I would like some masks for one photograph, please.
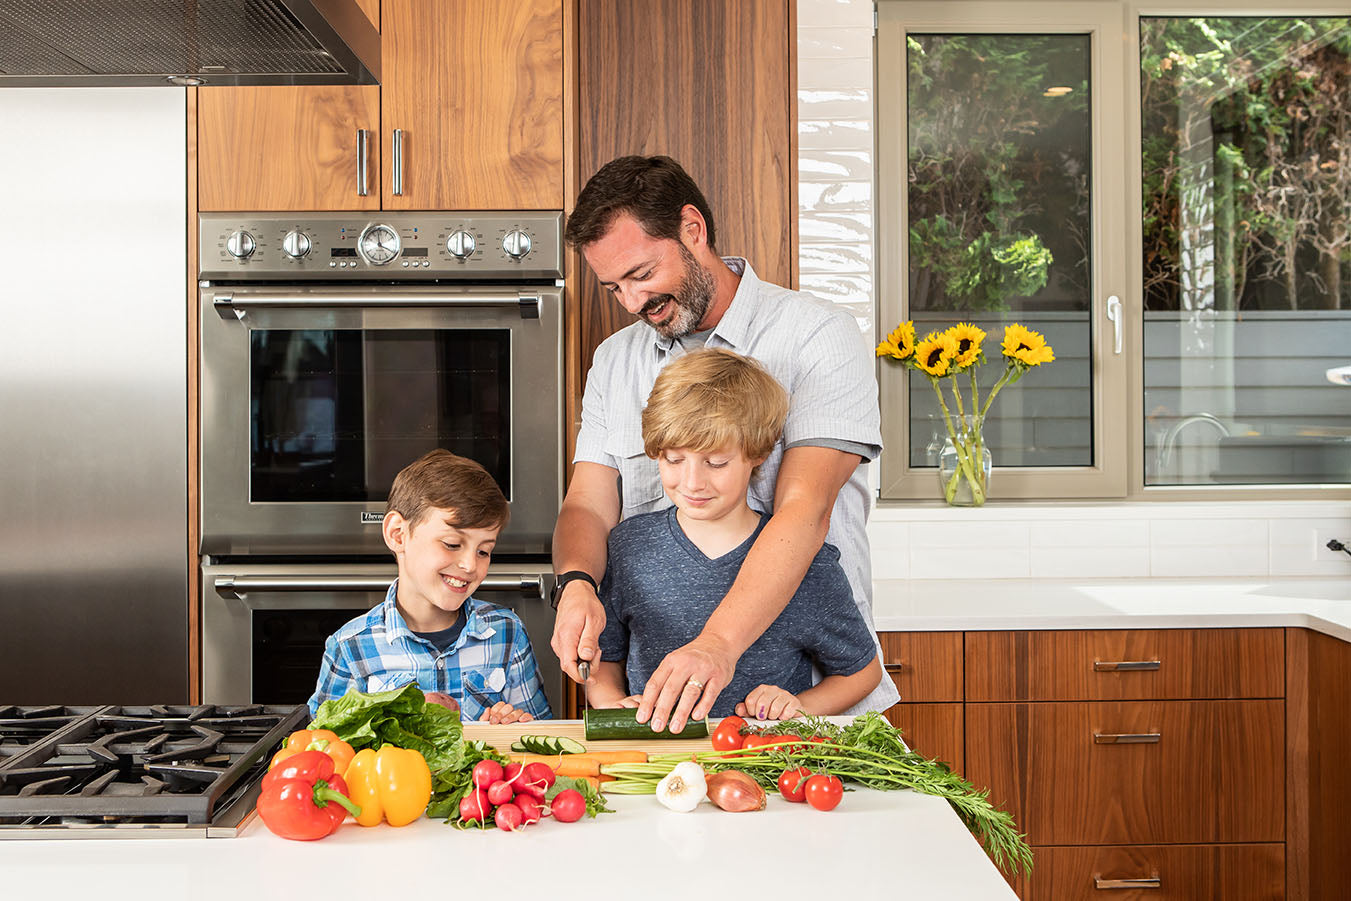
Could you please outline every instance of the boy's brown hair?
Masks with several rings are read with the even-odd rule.
[[[705,452],[736,446],[750,460],[763,460],[772,450],[783,431],[789,405],[787,392],[756,360],[725,349],[705,348],[682,356],[664,367],[656,380],[642,414],[642,431],[645,454],[654,459],[664,449],[681,448]]]
[[[493,477],[477,462],[442,449],[436,449],[426,454],[400,471],[394,480],[387,503],[386,512],[398,512],[409,524],[410,531],[432,508],[450,509],[455,514],[449,525],[456,528],[505,528],[509,520],[509,504]]]

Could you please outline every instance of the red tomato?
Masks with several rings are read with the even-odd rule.
[[[843,791],[842,781],[834,776],[823,774],[816,774],[807,779],[805,783],[805,794],[807,803],[817,810],[828,811],[834,809],[841,802]]]
[[[812,743],[827,743],[827,737],[820,735],[813,735],[809,736],[807,740]]]
[[[713,749],[719,751],[737,750],[743,747],[745,738],[740,731],[746,724],[744,719],[733,715],[722,720],[712,736],[711,741]]]
[[[811,771],[804,766],[783,771],[778,780],[778,788],[781,795],[790,802],[799,803],[805,801],[805,782],[811,775]]]
[[[767,745],[775,743],[776,736],[771,736],[755,733],[745,737],[742,747],[746,749],[758,748]]]

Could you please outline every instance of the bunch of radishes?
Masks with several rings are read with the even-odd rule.
[[[586,802],[582,794],[574,789],[560,790],[546,805],[545,796],[557,780],[554,771],[543,762],[509,763],[504,767],[494,760],[486,759],[476,764],[471,775],[473,787],[460,803],[460,819],[463,824],[485,826],[490,821],[504,831],[517,831],[550,815],[560,822],[576,822],[586,813]]]

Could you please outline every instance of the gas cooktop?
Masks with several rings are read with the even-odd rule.
[[[251,816],[258,785],[271,753],[281,740],[308,718],[305,706],[175,706],[21,707],[0,705],[0,838],[132,837],[138,830],[157,837],[214,837],[235,835]]]

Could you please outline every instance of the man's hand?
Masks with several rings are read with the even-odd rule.
[[[565,586],[558,605],[551,647],[558,658],[563,671],[576,682],[583,682],[576,666],[579,659],[590,661],[594,664],[599,660],[598,639],[606,624],[605,610],[591,585],[582,580],[574,580]]]
[[[650,716],[653,731],[661,731],[669,721],[672,732],[682,731],[688,719],[701,720],[705,718],[721,692],[729,683],[735,671],[738,655],[715,636],[702,635],[667,655],[646,684],[636,718],[638,722],[647,722]]]
[[[491,724],[507,724],[519,722],[528,722],[534,719],[532,714],[515,708],[510,704],[504,701],[499,701],[490,708],[486,709],[480,717],[480,722],[487,722]]]
[[[736,704],[735,713],[739,716],[766,720],[778,720],[789,719],[804,712],[800,699],[795,695],[775,685],[762,684],[750,692],[744,702]]]

